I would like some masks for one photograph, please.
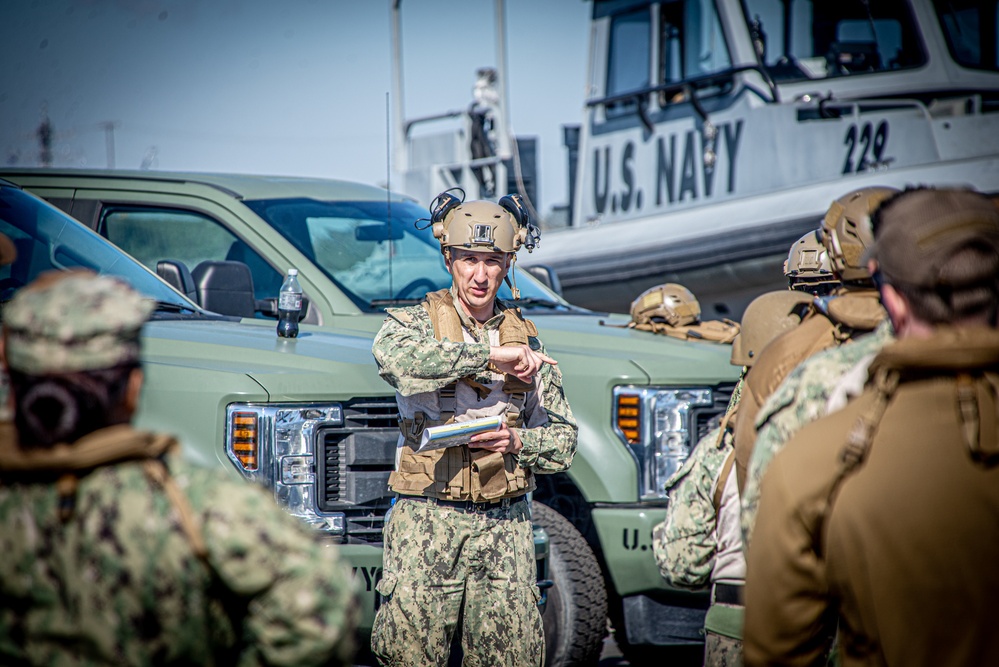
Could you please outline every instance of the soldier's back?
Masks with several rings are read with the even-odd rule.
[[[146,474],[142,460],[103,466],[79,479],[72,515],[62,520],[57,479],[48,473],[10,475],[0,483],[0,645],[0,663],[47,665],[236,664],[242,656],[257,664],[326,664],[328,660],[347,660],[353,644],[352,581],[335,551],[317,544],[313,535],[282,511],[263,490],[244,483],[219,481],[217,472],[194,467],[173,455],[167,461],[172,478],[185,497],[208,553],[199,559],[179,517],[177,504]]]

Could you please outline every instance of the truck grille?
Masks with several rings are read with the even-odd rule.
[[[724,383],[715,387],[712,393],[713,403],[712,407],[704,407],[693,410],[691,418],[692,430],[696,435],[696,439],[690,443],[692,447],[712,430],[720,425],[720,420],[725,413],[735,389],[735,383]]]
[[[348,543],[380,544],[385,514],[390,505],[392,495],[388,488],[388,478],[394,468],[398,428],[398,409],[394,398],[364,398],[343,402],[343,426],[318,428],[315,434],[315,451],[317,455],[317,496],[320,512],[343,512],[346,516],[346,539]]]

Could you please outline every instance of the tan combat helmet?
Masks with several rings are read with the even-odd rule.
[[[698,301],[690,290],[681,285],[673,283],[667,283],[650,288],[643,292],[632,302],[630,311],[633,325],[646,325],[654,323],[665,323],[672,327],[683,326],[699,322],[701,311]]]
[[[801,321],[804,309],[812,300],[811,296],[800,291],[780,290],[765,293],[754,299],[747,307],[742,317],[740,333],[734,340],[730,363],[737,366],[752,366],[765,346],[779,335],[797,326]]]
[[[900,191],[889,187],[869,187],[856,190],[841,197],[831,204],[822,223],[822,240],[825,247],[834,273],[842,282],[870,282],[870,275],[863,257],[865,251],[874,243],[870,217],[882,202]]]
[[[814,230],[806,233],[790,247],[788,258],[784,261],[784,274],[788,279],[789,288],[813,294],[826,291],[839,282],[833,274],[827,251],[822,242],[820,230]]]
[[[506,195],[496,203],[481,200],[466,202],[459,198],[446,191],[439,194],[433,201],[430,208],[432,232],[441,245],[441,251],[446,257],[450,257],[449,248],[458,247],[477,252],[499,252],[508,253],[512,256],[508,278],[513,299],[520,300],[520,292],[516,286],[515,269],[516,253],[523,245],[530,253],[540,243],[540,231],[533,223],[520,195]]]
[[[442,252],[447,253],[447,248],[458,247],[473,251],[516,253],[523,245],[530,253],[540,241],[540,231],[533,225],[520,195],[506,195],[496,203],[481,200],[465,202],[446,191],[437,196],[431,206],[431,223],[434,236],[441,244]]]

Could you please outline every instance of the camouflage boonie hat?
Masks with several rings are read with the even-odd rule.
[[[137,361],[139,357],[139,331],[154,307],[153,303],[119,280],[83,271],[44,274],[19,292],[4,309],[4,328],[6,335],[6,357],[9,368],[33,375],[56,374],[107,368]]]

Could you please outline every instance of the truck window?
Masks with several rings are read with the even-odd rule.
[[[778,81],[817,79],[892,71],[921,66],[926,60],[922,43],[907,0],[746,0],[744,4],[751,34],[772,77]]]
[[[984,2],[980,0],[935,0],[934,5],[952,58],[963,67],[993,71],[999,71],[999,12],[997,12],[997,2]]]
[[[160,260],[181,261],[192,271],[200,262],[207,260],[230,260],[243,262],[249,267],[253,278],[255,298],[262,299],[277,297],[283,276],[254,250],[217,221],[207,216],[191,211],[145,207],[113,207],[105,209],[99,228],[100,233],[153,271]]]

